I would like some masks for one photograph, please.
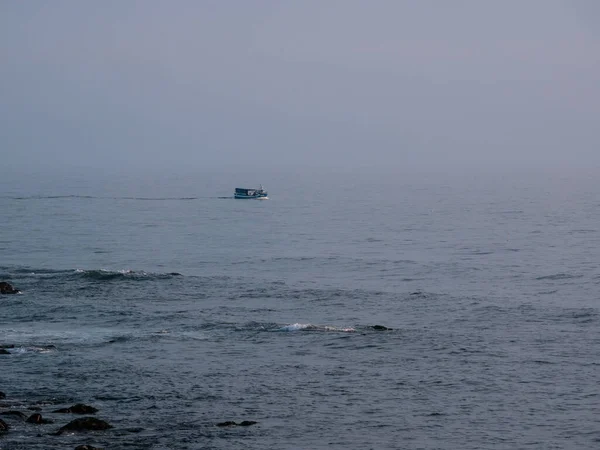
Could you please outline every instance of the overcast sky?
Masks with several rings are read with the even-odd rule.
[[[12,1],[0,1],[0,149],[4,168],[65,166],[97,168],[159,167],[226,170],[242,167],[326,167],[403,169],[553,166],[600,166],[600,3],[596,0],[379,0],[215,1],[192,0]]]

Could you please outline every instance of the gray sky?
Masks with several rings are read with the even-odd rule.
[[[600,166],[600,2],[593,0],[383,0],[211,1],[193,0],[13,1],[0,1],[0,143],[4,166],[119,168],[183,168],[191,170],[265,167],[384,168],[388,170],[443,168]]]

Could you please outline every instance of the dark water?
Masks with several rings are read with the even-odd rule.
[[[107,448],[171,449],[364,448],[383,449],[596,449],[600,444],[600,315],[598,307],[600,283],[600,191],[595,173],[475,177],[291,176],[271,175],[259,180],[271,191],[268,202],[224,199],[246,181],[232,176],[129,178],[3,179],[0,189],[0,277],[22,290],[22,295],[0,297],[0,344],[15,346],[0,358],[1,411],[38,409],[55,424],[35,425],[1,415],[12,429],[0,439],[0,449],[66,449],[85,443]],[[51,413],[54,409],[80,402],[93,405],[114,428],[88,435],[49,435],[73,418]],[[250,427],[219,428],[217,422],[255,420]],[[373,329],[380,324],[392,330]]]

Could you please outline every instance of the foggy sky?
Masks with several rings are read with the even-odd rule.
[[[600,4],[594,0],[465,0],[359,1],[349,0],[247,1],[201,0],[5,1],[0,2],[0,146],[4,167],[170,168],[191,170],[266,167],[382,168],[387,170],[445,168],[600,166]]]

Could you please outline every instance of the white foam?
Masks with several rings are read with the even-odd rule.
[[[293,324],[288,325],[284,326],[279,330],[284,331],[296,331],[310,328],[314,327],[310,324],[293,323],[295,324]]]
[[[326,331],[348,332],[353,332],[357,331],[353,328],[351,327],[341,327],[329,326],[325,326],[324,329]]]
[[[329,326],[327,325],[323,326],[319,326],[308,324],[295,323],[293,324],[287,325],[280,328],[281,331],[293,331],[306,330],[323,331],[346,332],[355,332],[355,329],[351,327],[343,327]]]

